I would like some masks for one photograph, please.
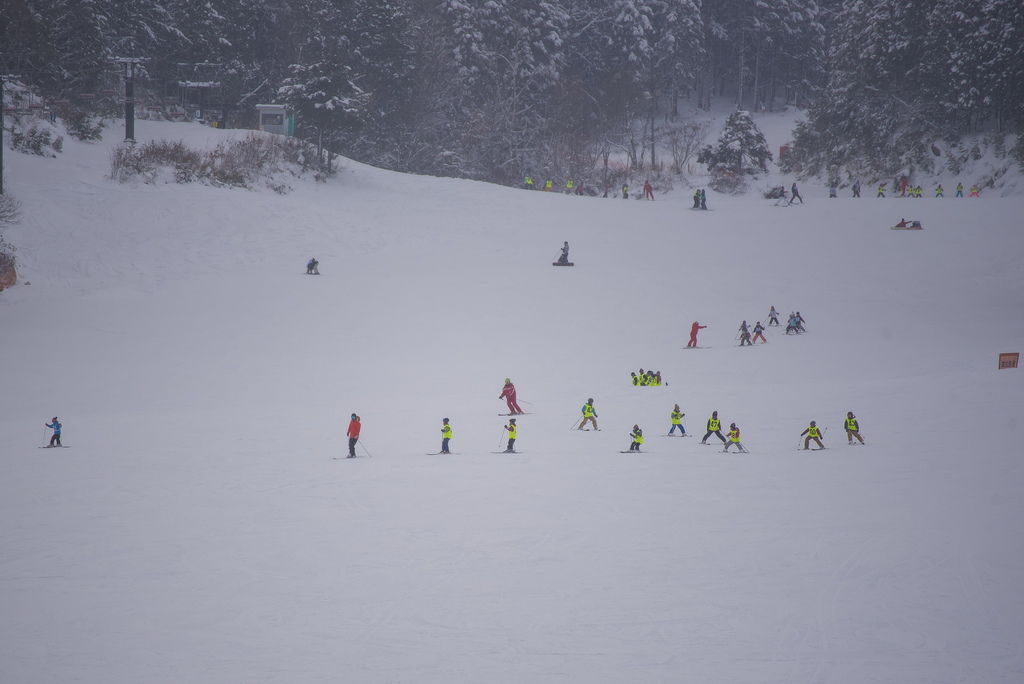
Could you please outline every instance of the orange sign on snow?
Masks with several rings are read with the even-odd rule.
[[[999,356],[998,369],[1018,368],[1020,353],[1000,353]]]

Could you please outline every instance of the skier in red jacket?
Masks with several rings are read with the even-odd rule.
[[[351,420],[348,428],[347,435],[349,439],[349,454],[348,458],[356,458],[355,446],[359,438],[361,427],[360,419],[354,412],[351,416]]]
[[[686,348],[697,348],[697,335],[699,330],[708,327],[706,326],[699,325],[699,323],[695,321],[691,327],[690,338]]]
[[[506,400],[510,415],[522,414],[523,412],[516,401],[516,390],[513,384],[509,378],[505,378],[505,384],[499,398],[500,399],[504,398]]]

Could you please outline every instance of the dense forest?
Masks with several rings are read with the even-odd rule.
[[[47,95],[89,107],[88,95],[122,88],[117,57],[143,57],[137,89],[165,98],[181,92],[181,83],[216,84],[204,105],[211,116],[230,126],[252,126],[256,102],[286,102],[297,112],[299,135],[354,158],[394,169],[517,183],[525,175],[588,178],[611,157],[628,159],[631,167],[677,171],[696,155],[706,133],[685,112],[722,105],[758,112],[793,106],[808,108],[808,118],[796,131],[790,170],[834,174],[840,167],[886,171],[908,164],[925,164],[933,142],[975,132],[1020,132],[1024,123],[1024,3],[1016,0],[597,0],[581,3],[564,0],[6,0],[0,7],[0,68]]]

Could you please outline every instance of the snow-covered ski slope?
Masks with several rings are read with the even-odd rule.
[[[22,285],[0,294],[0,469],[0,682],[594,682],[995,684],[1024,681],[1024,571],[1021,422],[1024,369],[996,371],[997,353],[1024,350],[1024,201],[1017,198],[828,201],[826,189],[803,186],[806,206],[778,207],[758,198],[709,195],[710,213],[690,211],[688,191],[649,202],[547,195],[449,179],[403,176],[351,163],[327,184],[295,181],[291,195],[187,185],[118,185],[105,178],[114,129],[102,145],[69,144],[59,160],[6,155],[8,189],[22,201],[25,220],[5,233],[19,248]],[[767,345],[739,349],[734,336],[741,320],[766,322],[769,306],[803,312],[809,333],[793,338],[769,328]],[[506,375],[516,383],[523,408],[516,455],[500,455],[504,402],[496,400]],[[749,455],[698,444],[711,411],[740,426]],[[235,132],[139,121],[138,136],[214,142]],[[349,413],[360,413],[368,458],[344,460]],[[827,427],[825,452],[796,451],[798,435],[812,419]],[[857,414],[868,446],[848,447],[841,428],[847,410]],[[601,432],[572,430],[588,397],[594,397]],[[668,387],[633,388],[629,371],[660,369]],[[690,439],[666,438],[673,403],[681,405]],[[57,414],[69,449],[40,450]],[[454,456],[438,456],[442,417],[452,418]],[[624,454],[634,422],[645,431],[644,454]],[[572,269],[551,267],[564,239],[571,244]],[[699,350],[683,350],[694,320],[704,323]],[[924,232],[891,231],[900,217],[921,219]],[[303,275],[313,255],[323,276]]]

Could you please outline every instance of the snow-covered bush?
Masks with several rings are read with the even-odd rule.
[[[4,239],[0,233],[0,291],[16,282],[16,248]],[[9,224],[14,223],[19,219],[20,207],[19,203],[8,195],[0,195],[0,224]]]
[[[58,152],[62,151],[63,137],[54,134],[49,128],[34,125],[26,130],[15,127],[11,134],[11,148],[17,151],[42,156],[56,156],[51,151]]]
[[[216,186],[250,187],[259,180],[264,180],[270,188],[281,194],[290,186],[274,177],[282,174],[301,175],[306,170],[308,162],[316,159],[315,153],[307,143],[290,138],[252,134],[247,137],[222,143],[210,150],[194,150],[180,141],[158,140],[139,145],[121,145],[112,151],[110,178],[124,182],[136,177],[148,183],[156,182],[162,170],[172,171],[175,183],[201,182]],[[328,173],[317,165],[317,175]]]
[[[81,141],[92,141],[100,139],[105,125],[102,118],[77,109],[70,109],[62,114],[62,120],[69,135]]]

